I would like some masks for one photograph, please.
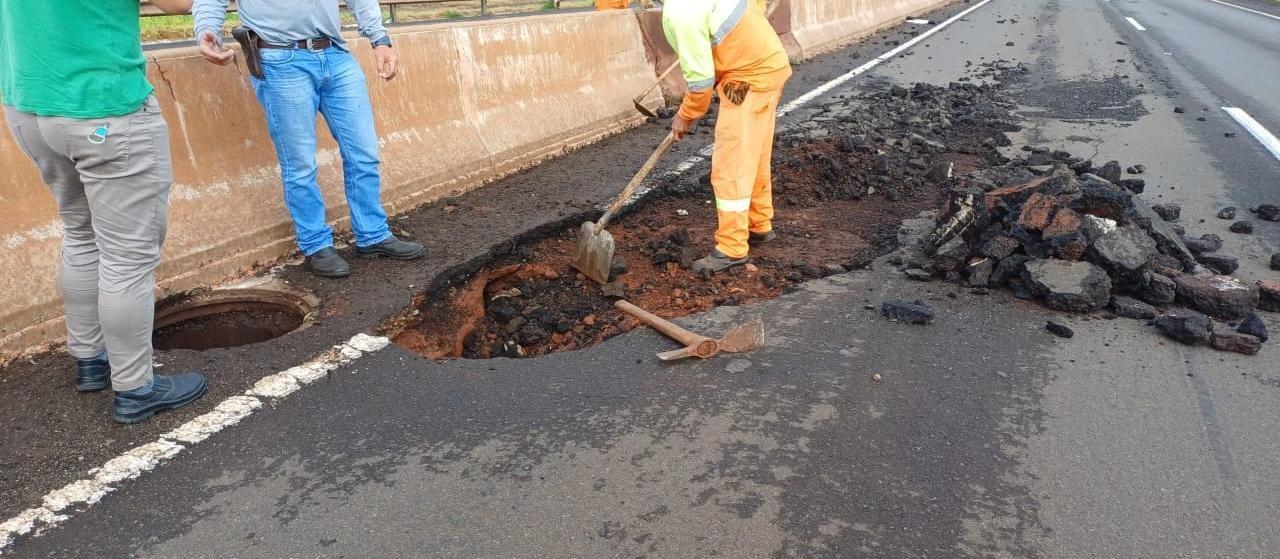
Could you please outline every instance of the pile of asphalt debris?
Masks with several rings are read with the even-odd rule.
[[[925,281],[939,277],[980,290],[1006,286],[1022,299],[1037,299],[1052,310],[1085,313],[1107,309],[1116,316],[1148,320],[1168,337],[1190,345],[1207,344],[1218,349],[1254,355],[1267,339],[1266,327],[1255,311],[1280,312],[1280,282],[1243,280],[1232,276],[1240,266],[1236,258],[1221,252],[1224,239],[1212,234],[1194,236],[1177,223],[1182,209],[1174,204],[1149,204],[1141,195],[1145,187],[1142,164],[1124,168],[1117,160],[1100,165],[1064,152],[1024,146],[1025,156],[998,166],[954,178],[947,204],[939,213],[933,231],[896,263],[908,277]],[[1280,206],[1267,204],[1251,209],[1259,220],[1280,222]],[[1253,221],[1241,220],[1229,227],[1236,234],[1252,233]],[[1236,208],[1222,208],[1219,219],[1236,220]],[[1071,330],[1051,322],[1050,331],[1069,338]],[[1272,257],[1271,268],[1280,269],[1280,254]]]

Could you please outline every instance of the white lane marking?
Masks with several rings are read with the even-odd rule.
[[[391,342],[387,338],[358,334],[347,342],[339,345],[306,363],[263,378],[244,394],[229,397],[218,404],[212,411],[191,420],[174,430],[163,434],[156,440],[132,449],[87,472],[91,477],[72,482],[45,495],[40,506],[28,509],[0,524],[0,553],[17,538],[32,533],[36,535],[66,520],[75,512],[88,508],[119,487],[121,483],[139,477],[193,445],[226,428],[236,424],[263,406],[264,401],[282,398],[345,364],[386,347]]]
[[[1280,16],[1275,15],[1256,10],[1233,4],[1219,0],[1209,0],[1215,3],[1241,10],[1265,17],[1280,21]]]
[[[940,23],[908,41],[854,69],[823,84],[780,107],[776,116],[781,117],[803,106],[831,90],[887,61],[991,2],[993,0],[983,0],[977,4]],[[683,174],[712,155],[714,144],[709,144],[662,175],[663,180]],[[647,182],[627,201],[629,205],[644,196],[652,189],[654,182]]]
[[[1280,160],[1280,140],[1260,123],[1245,111],[1236,107],[1223,107],[1222,109],[1242,126],[1278,160]]]
[[[941,23],[925,31],[912,39],[843,75],[837,77],[801,96],[780,108],[777,116],[782,116],[806,104],[855,77],[860,75],[903,52],[989,3],[992,0],[984,0]]]
[[[1136,29],[1139,31],[1146,31],[1146,28],[1140,24],[1137,20],[1132,17],[1126,17],[1125,19]]]

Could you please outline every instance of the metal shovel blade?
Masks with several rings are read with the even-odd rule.
[[[649,117],[657,117],[656,113],[648,108],[642,103],[640,98],[634,98],[633,101],[634,106],[637,111],[643,115]]]
[[[609,232],[603,229],[597,230],[597,224],[593,222],[584,222],[581,227],[574,253],[573,267],[588,277],[602,284],[607,283],[611,271],[615,247],[614,239]]]
[[[736,353],[752,351],[762,346],[764,339],[764,329],[762,320],[757,317],[746,323],[736,327],[726,333],[719,342],[721,351]]]

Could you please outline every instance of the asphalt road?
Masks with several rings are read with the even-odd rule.
[[[429,362],[393,347],[374,354],[206,441],[46,533],[15,547],[13,557],[986,557],[1258,558],[1280,556],[1280,444],[1280,357],[1272,344],[1255,358],[1170,345],[1139,321],[1068,317],[1077,337],[1064,341],[1044,333],[1045,311],[1002,295],[946,297],[947,285],[904,283],[891,267],[877,267],[808,284],[801,291],[758,306],[720,309],[690,322],[710,331],[755,314],[769,323],[768,347],[743,357],[662,366],[651,356],[667,342],[641,330],[587,350],[532,360]],[[1223,205],[1247,206],[1280,196],[1280,165],[1219,108],[1226,102],[1245,107],[1269,128],[1276,112],[1277,49],[1227,52],[1235,67],[1264,70],[1214,69],[1212,50],[1186,36],[1280,25],[1270,20],[1245,23],[1229,8],[1211,8],[1209,0],[997,0],[912,50],[831,94],[876,81],[945,83],[965,76],[965,63],[999,59],[1027,63],[1030,72],[1015,85],[1026,127],[1013,140],[1147,166],[1148,198],[1181,203],[1189,231],[1220,234],[1242,262],[1241,277],[1272,275],[1261,258],[1280,248],[1280,230],[1260,224],[1257,236],[1232,235],[1213,215]],[[891,296],[927,299],[939,314],[927,328],[887,323],[862,306]],[[834,57],[821,68],[833,75],[862,62]],[[1165,44],[1198,52],[1169,57]],[[1124,17],[1152,22],[1139,32]]]

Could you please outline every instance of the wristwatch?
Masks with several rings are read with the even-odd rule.
[[[383,37],[375,41],[372,41],[371,43],[373,47],[385,46],[392,47],[392,42],[389,35],[384,35]]]

